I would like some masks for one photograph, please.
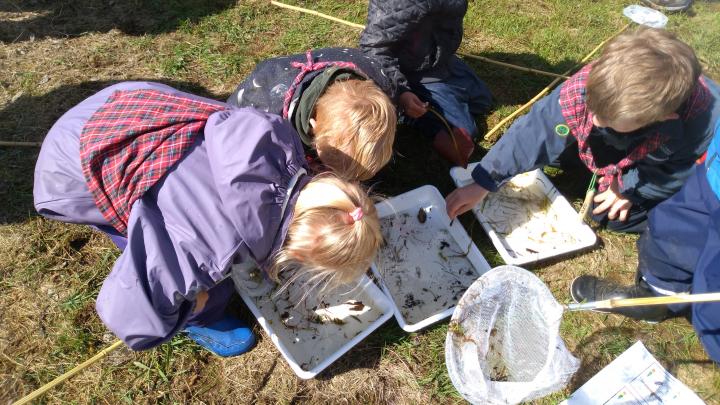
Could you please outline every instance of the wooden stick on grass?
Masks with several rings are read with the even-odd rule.
[[[43,144],[40,142],[30,142],[8,141],[0,141],[0,146],[17,147],[39,147]]]
[[[283,3],[277,1],[271,0],[270,3],[276,6],[316,16],[360,29],[365,29],[364,25],[354,23],[324,14],[319,12],[296,6],[294,6]],[[460,54],[463,56],[484,61],[485,62],[505,67],[522,71],[554,77],[568,78],[566,76],[535,69],[529,68],[495,60],[485,57],[468,54]]]
[[[282,3],[277,1],[271,0],[270,3],[279,7],[301,12],[317,16],[343,24],[356,28],[360,29],[364,29],[366,27],[363,25],[354,23],[347,21],[325,14],[315,11],[303,8]]]
[[[569,76],[563,74],[559,74],[525,67],[511,64],[504,62],[494,60],[486,57],[470,54],[462,53],[458,53],[458,55],[468,58],[474,59],[505,67],[526,72],[549,76],[568,80]]]
[[[525,104],[499,122],[499,123],[486,133],[483,140],[487,140],[491,139],[492,135],[500,129],[507,123],[513,119],[518,115],[552,90],[563,78],[558,77],[542,90],[538,94]],[[590,58],[610,40],[627,29],[631,24],[629,23],[610,37],[603,41],[592,50],[577,64],[572,68],[563,73],[563,76],[568,75],[580,66],[584,65]]]
[[[29,403],[42,395],[51,389],[60,384],[99,360],[122,345],[124,343],[120,340],[116,340],[113,344],[99,352],[95,355],[74,368],[29,394],[15,402],[13,405],[21,405]]]

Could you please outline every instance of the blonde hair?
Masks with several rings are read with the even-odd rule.
[[[316,124],[313,130],[315,147],[322,162],[340,176],[349,180],[366,180],[374,176],[391,158],[397,122],[395,107],[387,95],[372,80],[362,80],[353,79],[333,82],[318,100],[315,107],[315,118]]]
[[[325,287],[332,288],[355,281],[366,272],[375,257],[383,239],[376,210],[373,202],[361,186],[342,180],[329,172],[316,177],[301,190],[294,208],[294,214],[283,246],[274,256],[274,263],[269,273],[274,280],[280,282],[280,273],[286,270],[294,271],[289,282],[299,279],[310,285],[310,289],[321,284]]]
[[[620,35],[605,47],[602,55],[594,64],[588,76],[586,98],[588,108],[597,116],[607,122],[617,122],[621,120],[643,126],[662,120],[680,108],[684,101],[690,97],[694,90],[702,69],[691,47],[681,41],[673,34],[663,29],[642,28],[635,31]]]

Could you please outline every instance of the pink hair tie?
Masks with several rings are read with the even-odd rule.
[[[349,213],[350,217],[352,218],[354,222],[356,222],[362,219],[364,214],[363,211],[361,207],[357,207],[356,209]]]

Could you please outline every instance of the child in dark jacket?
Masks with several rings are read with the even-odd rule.
[[[603,300],[613,298],[633,298],[670,295],[682,293],[702,294],[720,292],[720,122],[718,122],[706,158],[700,160],[679,192],[650,211],[647,230],[638,241],[638,272],[635,285],[625,286],[589,275],[583,275],[574,280],[571,287],[571,294],[576,302]],[[689,314],[693,327],[710,358],[720,365],[720,302],[687,305],[653,306],[618,309],[608,311],[643,320],[657,322],[673,316]]]
[[[568,157],[598,176],[600,193],[594,198],[593,218],[611,230],[629,232],[642,232],[650,209],[679,190],[686,178],[691,174],[695,160],[705,151],[712,136],[713,123],[720,117],[720,90],[714,82],[701,75],[701,68],[692,49],[669,32],[658,29],[641,29],[621,35],[608,44],[598,60],[586,66],[549,95],[539,101],[528,114],[518,119],[473,170],[474,184],[456,190],[447,197],[448,212],[452,218],[470,209],[514,175],[555,163],[561,156]]]
[[[468,4],[466,0],[370,0],[366,27],[361,36],[360,45],[364,52],[381,62],[384,70],[397,87],[399,105],[411,124],[433,138],[433,145],[440,155],[456,165],[465,166],[474,148],[473,138],[477,137],[478,131],[474,120],[475,116],[488,110],[492,103],[492,97],[487,87],[467,65],[454,55],[463,38],[463,20]],[[445,118],[452,128],[453,135],[448,133],[444,124],[432,113],[428,113],[428,104]]]
[[[89,225],[108,233],[123,251],[100,290],[96,304],[98,314],[107,327],[135,351],[157,346],[184,329],[200,345],[224,357],[239,354],[251,348],[254,338],[248,326],[223,313],[234,288],[228,275],[234,264],[265,270],[270,278],[278,279],[278,272],[288,268],[317,279],[348,283],[366,272],[382,240],[374,203],[360,187],[328,175],[313,178],[307,174],[308,169],[302,145],[292,127],[278,116],[199,97],[157,83],[127,82],[108,87],[77,105],[61,117],[44,140],[35,170],[34,203],[40,215],[65,222]]]
[[[390,159],[395,135],[397,118],[393,102],[396,93],[393,84],[382,70],[380,64],[357,49],[349,48],[323,48],[301,54],[272,58],[259,63],[255,69],[237,88],[227,101],[231,105],[256,108],[263,111],[279,115],[289,120],[306,146],[315,149],[322,164],[347,180],[366,180],[374,176]]]

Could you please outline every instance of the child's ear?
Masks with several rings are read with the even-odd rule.
[[[313,129],[315,129],[316,125],[316,120],[314,118],[310,118],[309,121],[310,127]]]

